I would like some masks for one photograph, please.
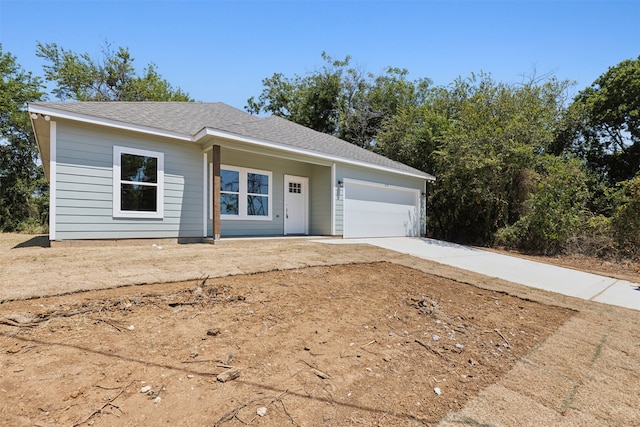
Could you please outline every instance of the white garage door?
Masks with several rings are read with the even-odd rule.
[[[348,180],[344,179],[344,227],[343,234],[344,238],[419,236],[419,210],[420,192],[416,189],[384,185],[361,181]]]

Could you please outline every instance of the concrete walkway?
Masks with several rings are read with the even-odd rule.
[[[368,244],[406,254],[438,262],[443,264],[524,285],[589,300],[640,310],[640,284],[528,260],[432,239],[400,237],[398,238],[383,238],[319,240],[318,242],[333,244]]]

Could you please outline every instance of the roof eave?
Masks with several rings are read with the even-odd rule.
[[[44,172],[46,181],[50,183],[50,164],[50,151],[49,147],[50,143],[50,137],[46,138],[37,132],[37,126],[35,121],[39,116],[34,117],[29,110],[29,118],[36,142],[40,156],[40,158]]]
[[[304,155],[333,162],[338,162],[355,166],[379,170],[427,180],[432,182],[437,179],[431,175],[415,173],[387,167],[366,162],[359,161],[337,156],[333,156],[315,151],[292,147],[265,140],[239,135],[231,132],[223,131],[213,128],[206,127],[195,135],[194,141],[198,141],[204,137],[209,136],[236,141],[286,152],[291,153]]]
[[[337,156],[333,156],[315,151],[292,147],[265,140],[242,135],[209,127],[205,127],[194,135],[185,134],[113,120],[101,118],[85,114],[76,113],[41,105],[30,104],[28,108],[29,114],[36,114],[47,115],[53,118],[65,119],[90,124],[110,127],[122,130],[137,132],[170,138],[188,142],[198,142],[206,136],[211,136],[245,143],[286,152],[305,155],[329,161],[336,162],[418,178],[430,181],[435,181],[435,177],[425,173],[416,173]]]

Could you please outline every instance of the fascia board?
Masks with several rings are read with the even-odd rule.
[[[374,169],[396,174],[408,176],[423,179],[430,181],[435,181],[435,178],[431,178],[418,174],[386,167],[365,162],[358,161],[337,156],[333,156],[308,150],[286,146],[268,141],[243,136],[229,132],[219,130],[210,128],[204,128],[195,136],[194,140],[197,141],[205,136],[209,136],[236,141],[251,144],[258,146],[287,152],[304,155],[321,159],[332,162],[336,162],[370,169]]]
[[[31,128],[35,131],[33,133],[35,138],[44,172],[46,181],[49,182],[50,178],[49,167],[50,147],[48,147],[49,156],[45,158],[42,144],[44,143],[39,137],[36,131],[36,127],[34,119],[31,116],[31,112],[29,112],[29,119],[31,124]],[[47,145],[49,145],[49,141],[47,141]]]
[[[166,131],[148,127],[112,120],[100,118],[82,114],[74,113],[47,107],[29,105],[29,114],[35,113],[36,114],[47,115],[61,119],[66,119],[91,124],[105,126],[114,128],[170,138],[186,141],[193,142],[194,138],[190,135],[186,135],[175,132]]]

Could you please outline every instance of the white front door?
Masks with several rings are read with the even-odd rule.
[[[284,175],[284,235],[295,234],[308,234],[308,178],[288,175]]]

